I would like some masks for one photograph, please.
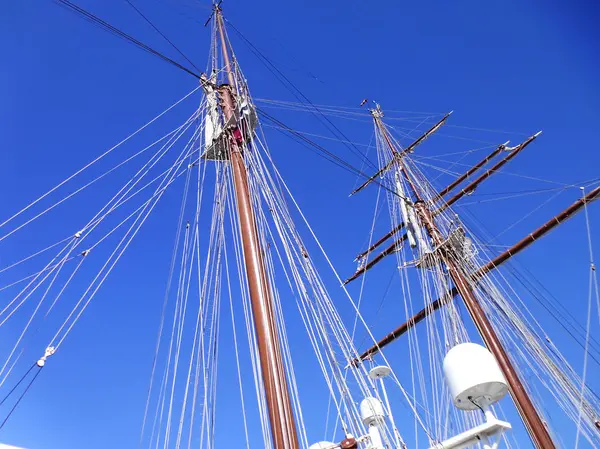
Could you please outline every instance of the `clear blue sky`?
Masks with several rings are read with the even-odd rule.
[[[365,97],[379,101],[385,109],[415,111],[455,112],[449,124],[508,131],[507,135],[448,128],[419,149],[423,156],[463,151],[480,144],[450,135],[501,143],[544,129],[542,137],[507,168],[510,172],[567,184],[599,177],[600,59],[599,6],[591,1],[506,1],[493,4],[471,0],[448,2],[357,1],[247,2],[224,1],[225,15],[315,103],[355,107]],[[84,21],[50,0],[1,2],[0,8],[0,48],[4,57],[0,74],[0,220],[6,218],[196,87],[196,79]],[[132,248],[122,270],[116,272],[84,317],[52,367],[46,370],[5,429],[0,432],[0,441],[34,449],[132,447],[137,443],[177,208],[175,194]],[[354,271],[352,260],[367,237],[376,190],[350,200],[347,196],[357,177],[342,171],[269,129],[270,144],[277,163],[342,275]],[[583,221],[579,216],[518,259],[583,323],[587,290],[587,252]],[[203,25],[210,11],[209,4],[187,0],[139,0],[135,2],[200,68],[205,68],[210,34]],[[92,199],[75,203],[30,232],[0,243],[1,267],[47,235],[58,237],[73,231],[103,203]],[[77,3],[177,60],[178,55],[121,0],[82,0]],[[469,206],[494,236],[548,197],[543,195]],[[239,60],[256,98],[295,100],[230,32]],[[579,197],[578,189],[570,189],[502,236],[501,243],[507,245]],[[467,201],[476,201],[481,194],[546,188],[547,183],[499,174]],[[370,314],[378,336],[403,319],[401,303],[391,295],[378,315]],[[378,305],[393,270],[392,261],[379,267],[370,279],[370,295]],[[299,130],[327,135],[310,116],[272,112]],[[368,143],[372,132],[369,122],[342,122],[338,125],[355,142]],[[191,113],[196,103],[187,103],[150,133],[151,137],[174,127]],[[580,350],[558,333],[557,344],[574,355],[574,367],[581,369]],[[305,412],[321,417],[327,404],[311,399],[305,402]],[[342,146],[330,144],[334,151],[359,166],[360,162]],[[592,224],[600,224],[600,207],[590,208]],[[591,364],[590,375],[598,391],[598,365]],[[16,328],[5,326],[0,339],[15,335]],[[573,435],[572,426],[564,425],[567,448]],[[2,304],[11,297],[0,291]],[[539,312],[549,327],[554,322]],[[386,230],[384,219],[377,228]]]

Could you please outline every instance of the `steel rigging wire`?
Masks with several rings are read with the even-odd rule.
[[[157,26],[155,26],[153,22],[145,15],[129,0],[125,0],[137,14],[141,16],[152,28],[172,46],[177,52],[193,66],[196,70],[201,71],[173,42],[163,33],[160,30]]]
[[[115,35],[128,41],[131,43],[168,63],[173,65],[200,80],[200,75],[174,60],[168,57],[137,39],[105,21],[97,16],[73,3],[68,0],[53,0],[61,5],[85,18],[87,20],[99,26]]]

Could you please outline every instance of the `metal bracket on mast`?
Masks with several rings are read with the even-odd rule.
[[[50,346],[45,349],[44,355],[36,362],[36,365],[40,368],[44,367],[47,358],[54,354],[56,350],[56,348],[52,346]]]
[[[375,108],[371,109],[369,109],[369,111],[374,118],[380,118],[384,116],[384,114],[382,110],[380,105],[378,103],[374,102],[375,106]]]

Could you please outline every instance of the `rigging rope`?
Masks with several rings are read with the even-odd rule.
[[[199,72],[201,71],[175,44],[151,22],[148,17],[141,12],[139,8],[138,8],[129,0],[125,0],[136,12],[139,15],[162,37],[185,59]]]
[[[38,367],[37,371],[17,400],[3,421],[0,425],[0,431],[4,427],[26,394],[29,390],[41,372],[42,368]],[[27,372],[29,373],[31,371],[31,370]]]
[[[257,108],[258,113],[282,128],[280,131],[286,130],[291,134],[295,136],[310,146],[308,146],[300,142],[302,145],[314,151],[310,147],[315,148],[319,152],[315,152],[320,156],[351,173],[356,174],[367,180],[371,178],[370,176],[355,167],[340,157],[331,152],[322,146],[309,139],[305,136],[297,132],[279,120],[262,110]],[[375,179],[370,181],[381,186],[395,195],[395,192],[389,187],[383,184],[381,181]]]
[[[297,98],[301,101],[300,96],[305,103],[311,106],[318,114],[317,118],[322,117],[325,121],[320,120],[335,136],[341,136],[342,141],[351,143],[345,145],[362,160],[373,168],[376,167],[346,136],[331,120],[324,115],[316,105],[309,100],[307,96],[303,94],[297,86],[293,83],[259,50],[228,20],[225,20],[229,25],[250,49],[275,77]]]
[[[585,188],[581,186],[581,191],[584,204],[584,213],[586,229],[590,270],[589,277],[587,314],[587,320],[585,340],[583,364],[579,404],[579,412],[577,422],[577,430],[575,440],[574,449],[578,449],[580,435],[582,430],[581,423],[584,411],[584,407],[586,384],[588,362],[590,335],[593,296],[595,290],[596,296],[596,303],[598,307],[599,319],[600,317],[600,291],[598,287],[598,283],[593,251],[592,236],[589,215],[587,205],[585,201]]]
[[[58,184],[16,213],[1,223],[0,224],[0,228],[4,226],[30,208],[52,193],[99,161],[149,126],[200,89],[200,85],[174,103],[162,112],[146,123],[112,147],[90,162],[73,174]],[[7,234],[0,239],[0,241],[8,236]]]
[[[159,52],[130,35],[124,32],[83,8],[67,0],[53,0],[56,2],[79,15],[92,23],[97,25],[115,35],[135,45],[139,48],[178,68],[200,80],[200,75],[181,64]]]

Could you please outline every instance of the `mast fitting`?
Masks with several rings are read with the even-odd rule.
[[[48,346],[45,350],[44,354],[36,363],[39,368],[45,367],[44,366],[47,359],[47,358],[54,354],[56,350],[56,348],[52,346]]]

